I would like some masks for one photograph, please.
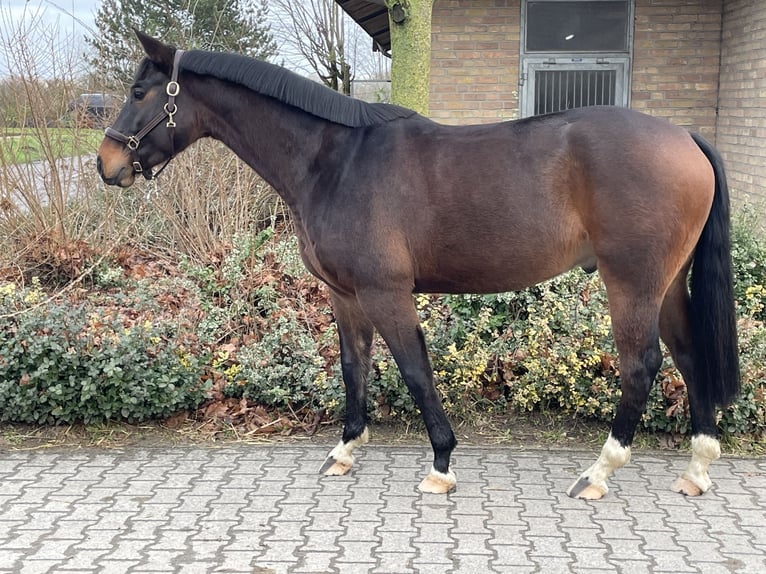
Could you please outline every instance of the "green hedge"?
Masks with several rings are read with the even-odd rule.
[[[36,284],[29,289],[17,289],[11,282],[0,287],[0,421],[46,424],[55,423],[95,422],[118,419],[134,422],[166,417],[182,409],[195,408],[206,398],[207,392],[201,378],[206,357],[186,352],[177,340],[178,328],[170,320],[158,325],[147,321],[138,325],[130,316],[137,314],[134,301],[130,308],[120,308],[91,301],[44,301],[45,295]]]
[[[342,418],[344,404],[336,330],[325,290],[300,266],[294,237],[273,238],[270,232],[238,238],[226,258],[215,267],[182,263],[179,277],[125,280],[112,268],[101,273],[110,279],[110,288],[47,303],[38,284],[24,289],[0,282],[0,421],[51,423],[120,419],[134,421],[165,417],[179,410],[196,408],[206,400],[242,399],[284,412],[321,411]],[[598,275],[574,271],[522,292],[485,296],[416,297],[439,389],[450,416],[470,418],[478,413],[544,411],[610,423],[619,397],[619,365],[612,339],[605,295]],[[739,218],[733,234],[743,387],[742,398],[721,413],[720,427],[724,433],[763,433],[766,428],[766,246],[749,216]],[[369,408],[373,419],[413,419],[420,416],[386,347],[376,340],[369,383]],[[688,405],[681,378],[666,357],[641,425],[649,431],[685,432],[689,427]]]
[[[471,295],[437,297],[417,296],[416,301],[428,343],[438,387],[449,415],[468,418],[478,412],[545,411],[610,423],[620,396],[618,363],[603,286],[598,276],[576,270],[522,292],[483,296]],[[325,410],[338,417],[342,416],[343,400],[336,355],[325,361],[328,346],[337,345],[332,327],[312,333],[295,311],[296,300],[285,296],[260,308],[266,328],[263,338],[246,346],[228,360],[230,371],[227,389],[229,395],[247,397],[262,403],[297,409]],[[738,294],[739,332],[744,392],[738,402],[721,413],[720,426],[724,433],[762,433],[766,428],[766,329],[763,324],[766,277],[766,247],[750,216],[735,220],[734,243],[735,286]],[[369,384],[369,408],[374,418],[417,418],[419,413],[382,341],[376,340]],[[667,355],[640,425],[646,430],[685,433],[689,426],[688,404],[682,380]],[[264,258],[279,265],[280,257],[294,252],[287,241],[281,244],[276,256],[267,249]],[[315,308],[314,313],[331,313],[326,303]]]

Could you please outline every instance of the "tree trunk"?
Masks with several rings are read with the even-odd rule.
[[[429,114],[429,93],[431,46],[431,20],[434,0],[386,0],[389,12],[392,52],[391,83],[391,102],[412,109],[425,116]]]

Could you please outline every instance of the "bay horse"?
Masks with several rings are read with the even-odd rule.
[[[223,142],[268,182],[290,207],[305,267],[328,286],[338,328],[346,403],[343,436],[319,471],[327,475],[345,475],[354,464],[353,450],[368,441],[366,388],[374,329],[378,331],[391,351],[406,384],[421,411],[433,450],[433,467],[418,487],[424,492],[447,493],[457,484],[450,460],[456,441],[436,388],[412,293],[490,293],[524,289],[576,267],[599,271],[605,285],[620,364],[621,395],[611,430],[598,458],[568,489],[569,496],[596,500],[607,494],[607,478],[629,461],[632,440],[661,362],[660,337],[666,344],[687,385],[691,415],[691,463],[671,488],[686,495],[698,495],[711,488],[708,465],[721,455],[714,410],[734,400],[740,386],[730,247],[729,197],[721,156],[703,139],[665,121],[618,107],[595,107],[488,125],[443,126],[402,107],[356,101],[279,67],[235,54],[178,50],[137,31],[146,54],[137,71],[127,102],[100,145],[96,166],[106,184],[130,187],[139,173],[152,178],[154,169],[200,138],[211,137]]]

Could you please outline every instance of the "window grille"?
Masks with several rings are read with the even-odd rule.
[[[523,0],[520,69],[520,112],[523,117],[594,105],[629,105],[632,44],[633,40],[632,27],[635,0]]]
[[[615,70],[589,70],[535,70],[534,87],[534,115],[541,114],[594,105],[615,105],[617,75]]]

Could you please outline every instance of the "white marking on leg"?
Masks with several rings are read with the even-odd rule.
[[[580,475],[579,479],[575,483],[569,490],[570,495],[573,495],[572,490],[576,485],[587,483],[593,486],[600,491],[602,495],[606,494],[608,491],[607,479],[618,469],[624,466],[629,462],[631,454],[630,447],[624,447],[610,434],[603,446],[599,457],[595,463]]]
[[[721,453],[720,444],[716,438],[706,435],[699,434],[692,437],[692,455],[690,463],[682,477],[690,481],[699,488],[702,492],[706,492],[712,486],[712,482],[709,476],[708,471],[710,463],[719,458]]]
[[[353,466],[354,460],[353,451],[357,448],[369,442],[369,433],[366,427],[363,432],[359,437],[346,443],[341,439],[328,456],[328,459],[333,459],[336,463],[327,471],[333,474],[344,474]]]
[[[418,488],[421,492],[427,493],[442,494],[448,493],[456,487],[456,476],[453,470],[449,469],[447,473],[442,473],[438,471],[432,466],[430,471],[426,478],[421,482]]]

